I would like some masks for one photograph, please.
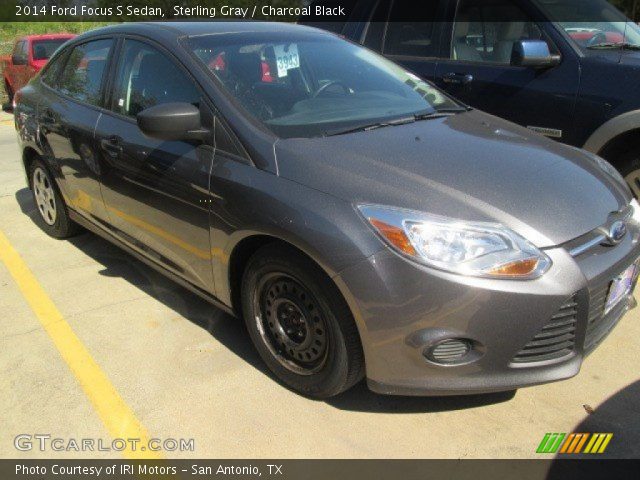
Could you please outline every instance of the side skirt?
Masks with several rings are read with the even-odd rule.
[[[232,308],[223,303],[214,296],[207,292],[195,286],[152,260],[146,257],[132,248],[115,236],[69,208],[69,215],[71,219],[93,233],[101,237],[125,251],[148,266],[154,269],[176,283],[207,301],[216,307],[233,316],[238,317]]]

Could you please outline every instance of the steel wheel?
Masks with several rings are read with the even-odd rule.
[[[636,198],[640,198],[640,169],[637,169],[628,174],[624,178],[629,186],[633,194]]]
[[[292,372],[303,375],[310,375],[320,370],[326,362],[328,347],[327,327],[316,301],[310,292],[291,276],[283,273],[271,273],[263,277],[258,283],[254,297],[254,311],[258,313],[255,319],[257,329],[262,340],[273,356],[280,364]]]
[[[36,167],[33,171],[33,181],[34,195],[38,209],[42,218],[47,225],[54,225],[57,218],[57,206],[53,186],[46,172],[41,167]]]
[[[330,278],[315,262],[294,248],[275,241],[256,250],[249,259],[243,273],[240,293],[242,314],[250,337],[260,356],[270,370],[283,384],[306,396],[314,398],[327,398],[345,391],[364,377],[364,356],[357,328],[349,307]]]

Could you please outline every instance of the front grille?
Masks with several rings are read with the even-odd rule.
[[[589,353],[599,345],[618,322],[627,309],[627,302],[623,299],[612,309],[605,315],[604,312],[606,300],[611,286],[611,280],[601,285],[590,290],[590,303],[589,314],[584,347],[585,353]]]
[[[575,345],[575,333],[577,321],[577,303],[575,294],[571,299],[561,306],[557,313],[552,316],[550,320],[532,340],[523,347],[513,359],[513,363],[527,363],[544,361],[563,357],[573,352]]]

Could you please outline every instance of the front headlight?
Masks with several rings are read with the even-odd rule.
[[[487,223],[471,223],[404,209],[372,205],[359,205],[358,209],[369,223],[391,247],[418,262],[436,268],[464,275],[495,278],[528,279],[537,278],[547,271],[551,264],[549,257],[516,233],[500,225]]]

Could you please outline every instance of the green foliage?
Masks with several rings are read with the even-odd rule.
[[[108,22],[0,22],[0,42],[13,42],[16,38],[24,35],[28,35],[52,33],[81,33],[88,30],[109,24]]]

